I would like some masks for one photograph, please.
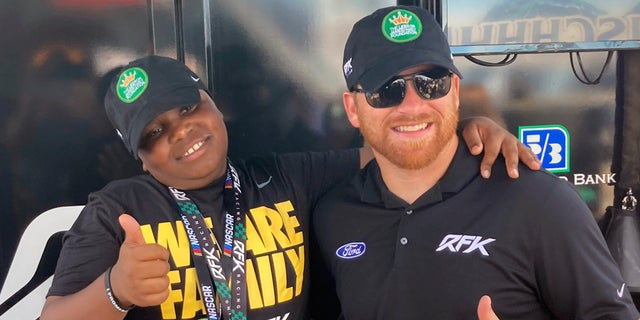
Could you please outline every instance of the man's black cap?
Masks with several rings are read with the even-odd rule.
[[[347,86],[351,90],[359,83],[365,91],[376,91],[390,79],[404,70],[421,64],[431,64],[446,68],[461,77],[459,70],[455,67],[447,38],[441,27],[435,20],[432,14],[421,8],[413,6],[394,6],[379,9],[355,23],[346,44],[343,59],[343,72]]]
[[[164,112],[177,107],[194,105],[200,102],[199,88],[208,92],[198,76],[182,63],[171,58],[158,56],[148,56],[131,62],[125,66],[121,70],[112,80],[105,96],[105,109],[109,119],[127,148],[136,159],[142,133],[145,127],[158,116]]]

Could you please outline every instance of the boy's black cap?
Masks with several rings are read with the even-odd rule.
[[[343,59],[343,72],[347,86],[351,91],[359,83],[365,91],[376,91],[381,87],[391,78],[406,69],[423,64],[430,64],[440,66],[450,70],[461,77],[459,70],[455,67],[447,38],[441,27],[435,20],[432,14],[421,8],[413,6],[394,6],[379,9],[355,23],[346,44]]]
[[[105,109],[109,119],[129,151],[137,160],[137,153],[142,133],[145,127],[159,115],[166,111],[178,107],[198,104],[200,100],[199,88],[209,92],[198,76],[182,63],[171,58],[158,56],[148,56],[133,61],[122,68],[112,80],[105,96]]]

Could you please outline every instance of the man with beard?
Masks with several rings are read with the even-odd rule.
[[[480,159],[467,151],[456,134],[461,74],[454,64],[445,34],[430,13],[417,7],[399,6],[379,9],[356,23],[346,43],[343,68],[348,90],[343,93],[343,103],[350,122],[360,130],[376,157],[349,183],[330,191],[316,206],[312,224],[324,258],[335,279],[336,290],[345,319],[473,319],[486,311],[486,304],[476,307],[481,299],[485,303],[490,295],[497,316],[506,319],[638,319],[638,313],[590,211],[571,185],[547,172],[522,170],[519,179],[511,179],[500,170],[489,179],[483,179],[478,169]]]

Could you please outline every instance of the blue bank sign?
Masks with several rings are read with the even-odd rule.
[[[519,137],[520,141],[531,149],[538,157],[542,163],[542,167],[551,172],[566,172],[570,171],[570,138],[568,130],[563,125],[542,125],[538,126],[519,126]]]

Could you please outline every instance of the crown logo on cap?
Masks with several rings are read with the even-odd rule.
[[[407,24],[411,21],[412,17],[408,15],[409,14],[403,16],[402,14],[403,13],[399,11],[397,16],[393,16],[388,20],[396,26],[403,24]]]
[[[404,9],[398,9],[388,13],[382,21],[381,29],[383,35],[390,41],[397,43],[403,43],[413,41],[419,38],[422,33],[422,24],[420,18],[412,11]]]
[[[121,87],[126,87],[134,80],[135,80],[136,75],[135,71],[132,70],[129,74],[124,73],[123,76],[122,80],[120,84]]]
[[[146,89],[148,84],[148,77],[145,71],[138,67],[132,67],[122,72],[117,82],[116,91],[118,96],[121,101],[126,103],[130,103],[134,101],[139,98]]]

